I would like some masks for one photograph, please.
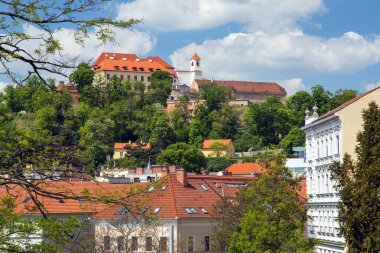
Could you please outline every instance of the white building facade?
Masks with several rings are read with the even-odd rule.
[[[335,188],[336,184],[331,178],[331,173],[330,166],[334,161],[338,161],[342,162],[344,154],[349,154],[355,162],[356,159],[355,148],[357,144],[356,138],[358,133],[362,130],[363,121],[362,116],[363,109],[367,109],[370,102],[374,101],[380,105],[380,87],[379,87],[362,94],[321,116],[317,113],[318,108],[313,108],[314,112],[311,116],[309,111],[306,111],[305,126],[301,128],[305,132],[306,138],[305,146],[306,148],[306,169],[308,208],[308,215],[310,218],[307,223],[307,230],[308,236],[319,240],[320,242],[315,249],[315,253],[339,253],[346,252],[345,241],[343,237],[339,235],[339,225],[337,221],[338,215],[338,204],[340,200],[339,189]]]
[[[306,138],[306,174],[307,184],[308,208],[308,215],[310,218],[307,223],[307,231],[309,237],[317,239],[321,242],[316,248],[316,253],[340,253],[344,252],[344,240],[339,234],[339,225],[337,221],[338,213],[339,192],[335,187],[335,183],[331,178],[331,174],[329,168],[334,161],[342,161],[341,140],[342,132],[341,123],[338,116],[332,115],[321,120],[316,120],[318,116],[315,109],[313,116],[309,117],[309,124],[304,127]],[[313,123],[312,118],[316,119]]]

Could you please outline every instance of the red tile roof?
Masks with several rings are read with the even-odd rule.
[[[178,181],[175,174],[171,174],[167,176],[168,181],[166,190],[157,189],[144,204],[144,206],[149,206],[148,215],[157,207],[161,207],[160,211],[156,214],[159,218],[195,218],[210,218],[214,212],[214,206],[220,199],[222,195],[227,196],[233,196],[241,189],[236,185],[244,185],[257,178],[251,177],[215,176],[209,175],[188,175],[187,180],[188,184],[186,188]],[[116,215],[116,211],[121,207],[111,207],[95,215],[95,218],[117,218],[121,215]],[[196,209],[197,214],[188,214],[184,208],[189,207]],[[204,214],[200,209],[200,207],[204,208],[209,214]],[[207,190],[206,192],[201,186],[202,184]],[[230,187],[233,183],[235,187]]]
[[[205,149],[211,148],[210,147],[211,145],[217,142],[221,143],[228,146],[228,145],[233,142],[232,141],[231,139],[220,139],[216,140],[204,140],[202,148]]]
[[[150,149],[151,147],[150,143],[115,143],[114,145],[114,149],[125,149],[125,147],[130,146],[128,147],[136,148],[140,146],[141,146],[142,149]]]
[[[378,89],[380,89],[380,87],[377,87],[361,94],[350,100],[346,102],[332,110],[320,116],[316,121],[327,117],[334,114],[339,111],[352,104],[360,99],[365,96],[369,94]]]
[[[200,60],[201,59],[197,53],[196,53],[190,58],[193,60]]]
[[[226,171],[232,173],[232,175],[250,175],[254,173],[257,174],[259,174],[263,172],[263,167],[258,164],[254,163],[235,163],[226,169]]]
[[[217,84],[218,85],[231,88],[237,93],[251,93],[271,95],[279,95],[286,96],[287,92],[286,91],[283,87],[276,83],[272,82],[259,82],[237,81],[229,81],[217,80],[213,80],[212,82]],[[205,83],[209,83],[211,81],[199,79],[195,79],[196,83],[199,85],[201,85]]]
[[[93,65],[93,69],[95,72],[102,71],[111,71],[130,72],[149,73],[158,70],[168,71],[171,74],[175,76],[174,67],[172,66],[161,58],[157,56],[153,56],[145,58],[140,58],[134,54],[110,53],[104,52],[96,60]]]

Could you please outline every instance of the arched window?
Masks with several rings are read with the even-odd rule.
[[[192,60],[191,65],[192,66],[194,66],[194,62]]]

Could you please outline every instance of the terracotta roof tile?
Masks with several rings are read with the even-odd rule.
[[[226,169],[226,171],[232,173],[232,175],[250,175],[254,173],[257,174],[259,174],[263,172],[263,167],[258,164],[254,163],[235,163]]]
[[[285,89],[280,85],[274,82],[260,82],[238,81],[229,81],[217,80],[213,80],[212,82],[217,84],[218,85],[231,88],[237,93],[253,93],[271,95],[281,95],[286,96],[287,93]],[[209,82],[208,80],[196,79],[195,80],[198,85],[201,85]]]
[[[211,145],[217,142],[221,143],[228,146],[232,141],[231,139],[220,139],[216,140],[204,140],[202,148],[205,149],[211,148],[210,147]]]

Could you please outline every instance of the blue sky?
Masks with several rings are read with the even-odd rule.
[[[118,0],[107,4],[104,11],[92,14],[97,15],[106,15],[119,19],[126,19],[132,17],[143,18],[143,23],[130,31],[117,31],[117,45],[110,44],[98,46],[92,35],[84,48],[76,47],[69,38],[73,31],[69,27],[57,33],[68,54],[78,55],[81,60],[87,61],[95,57],[102,51],[111,51],[136,53],[141,56],[159,55],[180,69],[188,68],[188,60],[195,51],[201,56],[204,77],[218,79],[252,81],[276,81],[283,85],[291,94],[301,89],[309,90],[314,84],[322,84],[331,91],[343,88],[355,89],[362,92],[380,83],[380,33],[379,29],[380,17],[377,12],[380,8],[380,1],[370,0],[355,1],[351,0],[232,0],[189,0],[185,1],[171,0],[140,0],[128,1]],[[28,32],[38,32],[32,27],[27,26],[23,28]],[[6,82],[5,77],[0,77],[0,82]]]

